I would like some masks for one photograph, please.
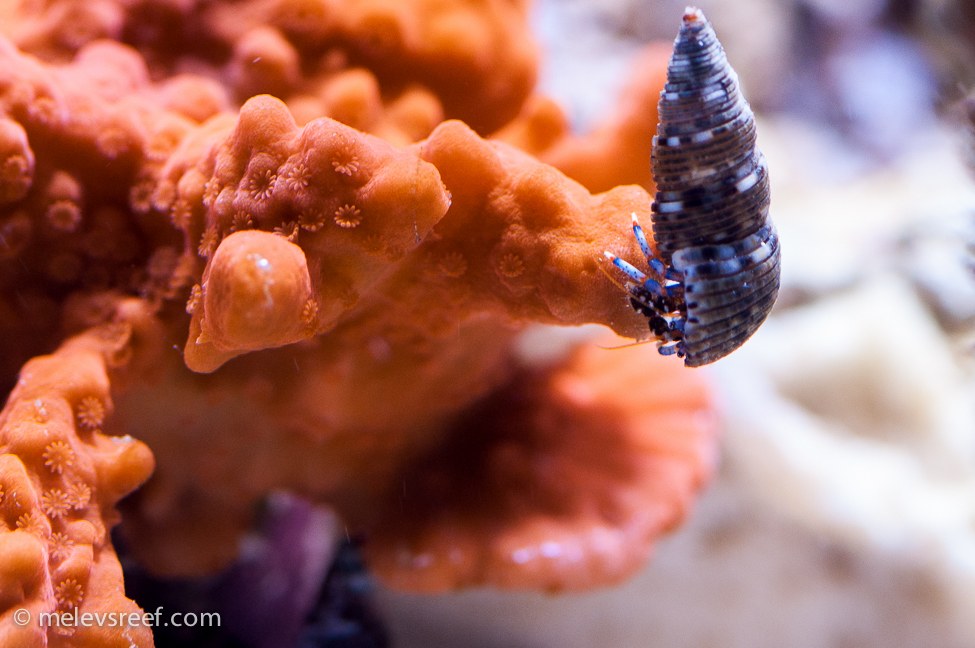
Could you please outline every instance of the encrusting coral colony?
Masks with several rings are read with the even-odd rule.
[[[639,259],[629,215],[650,223],[650,148],[669,47],[649,47],[619,111],[588,137],[574,137],[554,102],[532,93],[538,57],[528,33],[525,4],[516,0],[383,2],[370,0],[117,1],[4,2],[0,11],[0,381],[11,391],[0,423],[0,646],[150,646],[152,632],[140,626],[49,628],[16,624],[14,611],[138,612],[126,595],[109,534],[122,496],[122,532],[139,561],[159,575],[192,576],[213,573],[230,563],[260,501],[272,489],[287,489],[336,508],[350,532],[361,534],[371,569],[393,586],[425,591],[480,585],[559,591],[619,582],[642,564],[656,536],[679,523],[712,466],[716,423],[705,379],[647,345],[616,351],[586,347],[544,366],[518,363],[512,341],[527,322],[559,325],[604,324],[628,338],[646,337],[646,323],[601,268],[603,250]]]

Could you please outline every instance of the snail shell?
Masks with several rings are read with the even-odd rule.
[[[730,353],[751,336],[770,312],[779,288],[780,256],[777,235],[769,217],[769,182],[766,161],[755,145],[756,133],[753,113],[741,94],[737,74],[732,69],[710,23],[699,9],[689,7],[685,12],[668,69],[668,79],[660,99],[658,133],[653,142],[652,167],[657,190],[652,208],[653,232],[662,262],[682,276],[684,308],[679,309],[683,327],[681,346],[687,367],[705,365]]]

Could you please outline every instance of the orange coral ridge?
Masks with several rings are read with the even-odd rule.
[[[112,547],[108,529],[118,521],[115,503],[143,483],[153,471],[153,456],[146,445],[130,437],[111,437],[101,431],[111,408],[107,364],[123,361],[132,331],[126,325],[106,325],[69,340],[55,354],[37,358],[24,365],[19,382],[0,415],[0,520],[0,646],[97,646],[124,648],[153,645],[151,631],[140,622],[132,626],[43,627],[38,620],[42,613],[99,614],[143,616],[137,604],[125,598],[121,568]],[[24,616],[13,616],[20,610],[28,610],[30,622],[23,625]]]
[[[0,146],[6,154],[6,167],[0,175],[0,197],[5,198],[0,215],[0,372],[7,387],[21,366],[32,356],[51,352],[63,337],[60,318],[65,294],[114,288],[156,299],[183,289],[186,278],[177,273],[179,236],[166,219],[150,213],[155,180],[147,188],[152,172],[190,132],[195,122],[158,104],[141,59],[130,49],[116,43],[98,42],[84,49],[71,65],[51,67],[18,52],[0,38],[0,74],[4,77],[0,97]],[[194,254],[182,271],[193,271]]]
[[[283,103],[265,95],[247,101],[231,135],[193,167],[175,155],[164,172],[175,196],[174,206],[184,204],[188,217],[179,222],[192,242],[200,235],[199,253],[209,259],[201,284],[193,289],[187,309],[193,316],[184,358],[191,369],[208,373],[239,353],[288,344],[333,328],[342,316],[357,317],[357,302],[398,262],[395,273],[375,289],[387,299],[385,319],[400,317],[432,332],[479,313],[498,312],[515,321],[537,321],[567,325],[601,321],[633,336],[641,335],[624,300],[608,287],[594,250],[620,248],[618,221],[621,214],[649,215],[650,199],[644,190],[625,186],[595,197],[553,169],[503,144],[485,142],[460,122],[445,122],[426,140],[404,151],[328,120],[314,120],[299,132]],[[240,233],[250,228],[274,229],[281,237],[263,232]],[[191,217],[205,208],[204,225]],[[410,156],[413,151],[431,165]]]

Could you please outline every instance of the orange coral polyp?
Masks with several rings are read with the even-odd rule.
[[[305,337],[301,320],[302,310],[311,297],[311,285],[306,258],[302,250],[282,236],[259,231],[243,231],[232,234],[222,241],[214,253],[204,285],[204,307],[202,336],[209,339],[217,349],[228,351],[249,351],[289,344]]]
[[[27,135],[23,127],[18,123],[9,119],[0,118],[0,203],[9,203],[23,198],[31,187],[33,179],[35,160],[33,152],[28,144]]]

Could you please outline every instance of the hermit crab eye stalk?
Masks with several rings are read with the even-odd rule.
[[[684,357],[686,366],[702,366],[726,356],[746,341],[766,318],[779,291],[780,255],[776,230],[769,219],[769,182],[765,159],[755,146],[756,132],[753,113],[739,91],[738,81],[712,28],[699,9],[687,7],[668,69],[668,79],[658,105],[659,121],[651,158],[656,193],[652,209],[653,234],[660,256],[654,254],[634,213],[632,229],[649,266],[650,276],[611,253],[605,256],[625,278],[622,284],[635,310],[647,317],[651,331],[659,340],[659,352]]]

